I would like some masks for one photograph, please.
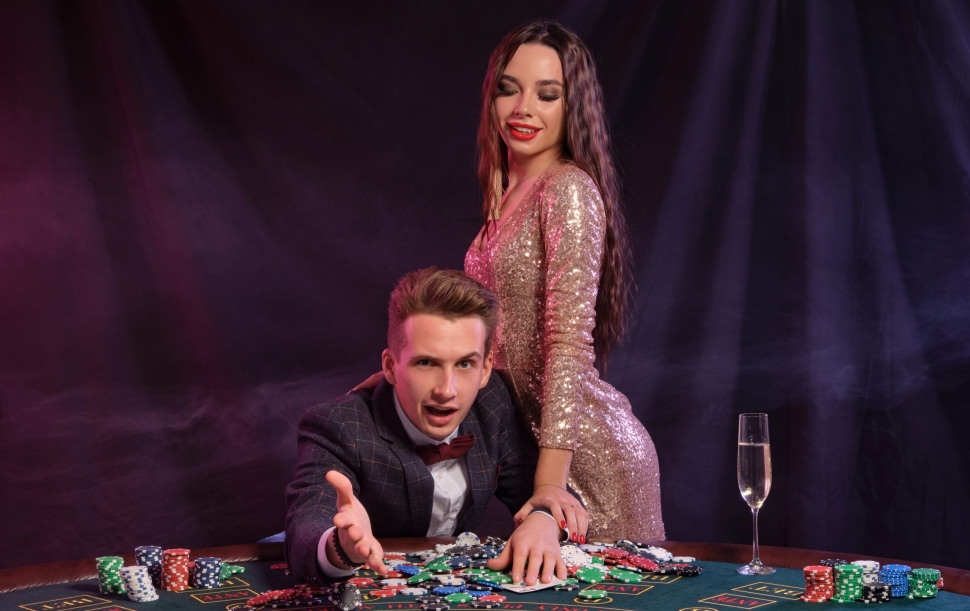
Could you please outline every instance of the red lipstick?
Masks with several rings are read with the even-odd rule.
[[[517,140],[526,141],[530,140],[537,136],[540,130],[541,129],[527,124],[513,122],[509,122],[510,132],[511,136]],[[531,133],[527,133],[520,131],[517,128],[533,130]]]

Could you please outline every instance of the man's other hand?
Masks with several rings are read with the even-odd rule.
[[[566,566],[561,556],[559,540],[560,528],[550,516],[537,513],[532,513],[526,517],[509,539],[502,553],[497,557],[488,561],[487,565],[490,570],[505,571],[511,565],[511,576],[514,582],[523,582],[530,586],[535,585],[540,578],[543,583],[550,583],[554,574],[561,579],[566,579],[567,573]]]

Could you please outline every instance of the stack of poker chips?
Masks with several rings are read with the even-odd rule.
[[[862,597],[863,591],[863,567],[857,565],[847,564],[838,565],[833,568],[834,580],[834,592],[831,600],[841,603],[851,603]]]
[[[202,588],[219,588],[221,571],[223,563],[221,559],[213,557],[204,557],[195,559],[195,565],[193,574],[194,578],[195,587]]]
[[[880,581],[864,584],[861,601],[868,604],[879,603],[885,603],[891,601],[891,587],[885,583]]]
[[[167,591],[176,592],[181,592],[189,587],[189,569],[188,565],[189,561],[190,550],[186,549],[177,548],[163,551],[162,570],[162,589]]]
[[[122,594],[126,592],[120,571],[124,565],[124,558],[116,556],[96,557],[97,570],[101,594]]]
[[[863,567],[863,584],[871,584],[877,582],[879,578],[880,563],[872,560],[858,560],[851,563],[851,564]]]
[[[908,576],[912,569],[908,565],[894,564],[886,564],[880,569],[879,576],[879,580],[888,584],[891,588],[891,596],[894,598],[899,598],[907,596],[909,587],[908,580]]]
[[[136,564],[147,567],[154,587],[161,588],[162,562],[162,548],[157,546],[141,546],[135,548],[135,552]]]
[[[152,583],[148,566],[137,565],[122,568],[120,572],[128,593],[129,599],[134,602],[150,602],[160,599]]]
[[[807,566],[803,569],[806,582],[805,594],[800,598],[804,601],[809,602],[825,602],[832,598],[834,591],[834,581],[832,567],[816,565],[814,566]]]
[[[940,571],[936,569],[926,568],[918,568],[911,571],[907,578],[909,591],[907,597],[911,599],[918,598],[918,599],[931,598],[935,597],[938,592],[937,584],[941,577]]]

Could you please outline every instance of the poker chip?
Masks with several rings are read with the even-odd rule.
[[[591,564],[591,557],[578,546],[569,544],[560,546],[560,553],[563,560],[567,566],[582,566]]]
[[[604,550],[603,554],[606,558],[619,559],[627,558],[630,554],[630,552],[624,549],[612,547]]]
[[[385,586],[407,586],[410,579],[398,578],[385,578],[380,581],[381,584]],[[357,583],[352,578],[351,582],[359,586],[368,585],[373,585],[372,579],[370,584],[363,584]]]
[[[693,565],[685,565],[678,569],[677,574],[684,577],[697,577],[703,572],[703,568],[699,566]]]
[[[607,597],[607,592],[600,590],[593,590],[588,589],[579,591],[578,596],[583,599],[587,599],[592,600],[599,599]]]
[[[220,581],[225,581],[233,576],[233,575],[245,572],[245,567],[238,565],[223,563],[220,574]]]
[[[409,596],[421,596],[425,595],[429,591],[425,588],[413,587],[406,587],[408,588],[401,589],[398,593]]]
[[[490,546],[498,548],[504,547],[506,541],[499,537],[492,536],[488,536],[484,544],[486,546]]]
[[[507,601],[505,595],[495,594],[482,597],[479,600],[502,603]]]
[[[439,586],[432,589],[432,592],[437,595],[447,597],[445,596],[449,595],[461,592],[461,588],[457,587],[449,586]]]
[[[891,589],[891,598],[897,598],[907,597],[909,591],[909,582],[908,577],[913,568],[906,565],[896,564],[886,564],[881,567],[879,573],[879,581],[883,582],[889,585]]]
[[[848,564],[846,560],[840,559],[824,559],[819,562],[819,565],[833,568],[840,565]]]
[[[860,599],[862,603],[875,604],[887,603],[891,601],[891,585],[877,581],[863,586],[863,593]]]
[[[688,556],[674,556],[671,560],[672,563],[692,564],[698,560],[694,557]]]
[[[639,582],[643,579],[636,573],[622,569],[614,568],[608,574],[610,578],[623,583],[635,583]]]
[[[422,609],[425,611],[447,611],[451,607],[444,601],[439,602],[422,604]]]
[[[481,590],[471,590],[466,588],[464,592],[474,597],[481,597],[490,595],[494,591],[488,588]]]
[[[331,601],[335,607],[341,611],[352,611],[358,608],[362,603],[362,597],[359,589],[355,584],[348,582],[337,583],[333,588],[330,597]]]
[[[199,588],[218,588],[220,585],[220,579],[223,563],[221,559],[213,557],[203,557],[195,560],[192,571],[194,587]]]
[[[833,597],[830,599],[836,602],[844,603],[853,602],[862,597],[863,589],[863,567],[846,563],[846,564],[837,565],[833,567],[834,585]]]
[[[445,596],[445,600],[450,603],[457,604],[463,604],[469,602],[475,598],[470,594],[462,592],[459,592],[451,594]]]
[[[490,601],[479,598],[475,599],[468,603],[470,607],[478,609],[492,609],[498,607],[500,603],[494,601]]]
[[[601,552],[606,549],[606,545],[593,543],[580,544],[580,549],[588,553],[592,553]]]
[[[657,546],[648,546],[645,548],[641,549],[636,553],[639,555],[645,555],[659,563],[666,563],[671,562],[673,558],[673,554],[667,550]]]
[[[407,578],[407,585],[417,585],[431,580],[433,576],[430,572],[422,572]]]
[[[653,572],[660,575],[670,575],[677,574],[678,570],[677,567],[671,565],[665,564],[660,564]]]
[[[486,580],[494,584],[500,585],[510,583],[512,582],[512,578],[504,573],[490,572],[487,575],[483,576]]]
[[[389,598],[398,594],[398,590],[392,589],[376,589],[368,592],[367,597],[376,598],[380,599],[383,598]]]
[[[465,586],[466,591],[491,591],[491,588],[492,587],[476,583],[466,583]]]
[[[639,549],[635,542],[628,540],[624,539],[620,539],[614,543],[614,547],[628,552],[628,554],[636,554],[639,550]]]
[[[941,578],[940,570],[928,568],[916,568],[911,571],[907,577],[908,581],[908,589],[907,598],[914,599],[923,599],[936,597],[938,593],[938,583]]]
[[[805,566],[803,570],[806,582],[805,593],[801,598],[804,602],[824,602],[832,598],[834,591],[834,581],[832,568],[828,566],[817,565]]]
[[[573,591],[578,590],[579,586],[575,583],[564,583],[554,586],[554,590],[559,591]]]
[[[605,579],[606,573],[605,571],[598,569],[592,566],[585,566],[587,567],[582,567],[576,571],[575,576],[578,580],[585,583],[594,584],[601,582]]]
[[[171,549],[163,550],[162,570],[161,581],[161,588],[166,591],[177,592],[183,591],[189,587],[189,560],[190,550],[182,548],[175,548]]]
[[[434,578],[443,586],[448,586],[461,587],[465,585],[465,580],[462,579],[453,575],[439,575]]]
[[[422,567],[412,564],[400,564],[395,566],[395,570],[405,575],[412,576],[416,575],[422,571]]]
[[[628,557],[625,561],[630,565],[639,569],[652,572],[656,571],[659,567],[658,563],[646,557],[637,555]]]
[[[456,540],[456,544],[469,546],[474,545],[480,545],[481,543],[480,539],[476,534],[469,532],[463,532],[457,536]]]
[[[444,598],[440,596],[432,595],[426,595],[424,596],[420,596],[414,600],[415,602],[421,605],[429,604],[434,603],[444,602]]]

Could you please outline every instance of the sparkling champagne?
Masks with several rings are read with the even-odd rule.
[[[771,486],[772,475],[769,443],[738,443],[737,476],[738,484],[742,496],[751,508],[760,508],[767,497]]]

